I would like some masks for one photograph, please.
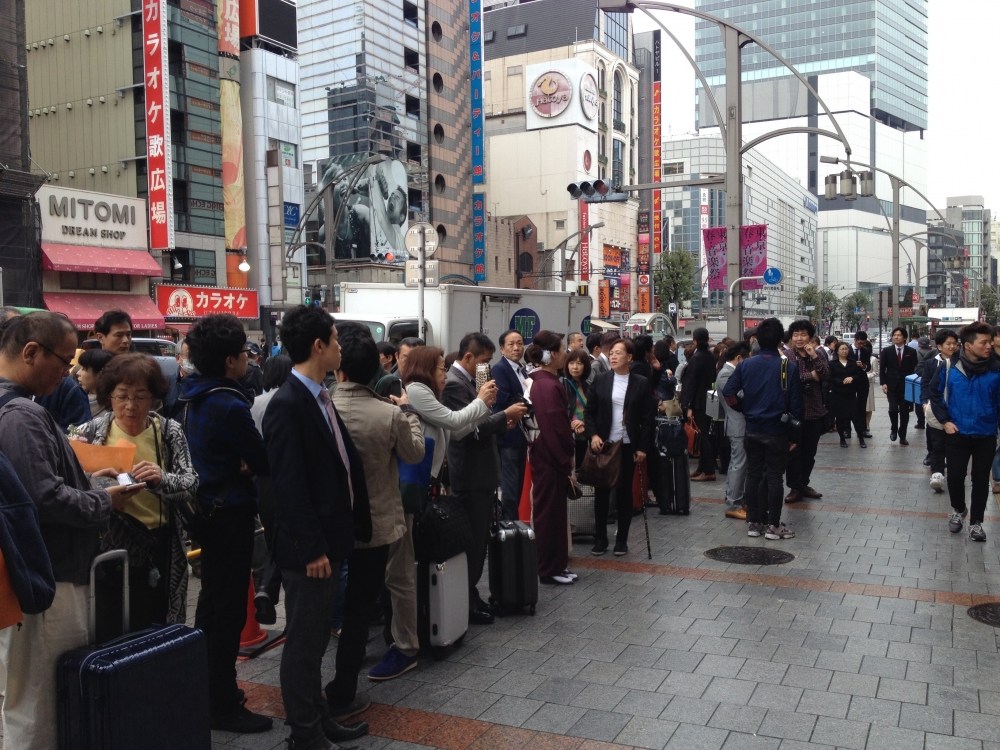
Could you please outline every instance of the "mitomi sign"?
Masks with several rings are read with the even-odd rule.
[[[238,318],[257,319],[259,312],[257,291],[253,289],[237,288],[165,285],[157,285],[156,290],[156,302],[161,313],[167,318],[198,318],[216,314],[232,314]]]
[[[87,191],[54,187],[50,185],[44,185],[36,192],[42,219],[42,242],[73,245],[82,245],[122,249],[146,249],[146,205],[144,200]]]

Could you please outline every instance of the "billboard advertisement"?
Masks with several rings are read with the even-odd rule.
[[[217,20],[219,37],[220,73],[219,107],[221,124],[222,154],[222,183],[225,247],[229,250],[238,250],[247,247],[243,155],[243,125],[240,97],[239,68],[239,0],[223,0],[217,4]]]
[[[149,233],[149,248],[155,250],[167,250],[174,247],[174,223],[172,177],[171,132],[169,125],[170,106],[167,46],[168,37],[166,0],[145,0],[142,4],[142,22],[145,126],[146,132]]]
[[[470,84],[471,104],[471,125],[472,181],[473,185],[485,185],[485,147],[483,82],[482,77],[483,62],[482,41],[482,0],[470,0],[469,5]]]
[[[727,279],[727,227],[710,227],[703,229],[703,238],[709,291],[725,291],[731,281]],[[740,227],[740,247],[741,277],[762,276],[767,266],[767,225],[745,225]],[[760,289],[764,284],[760,281],[746,281],[742,283],[742,290]]]
[[[662,130],[661,35],[660,30],[653,31],[652,120],[652,181],[656,183],[662,181]],[[655,188],[652,192],[652,234],[651,241],[653,254],[660,254],[662,246],[662,190]],[[640,312],[648,312],[648,310],[643,310],[640,303]]]
[[[408,207],[408,175],[405,165],[400,160],[386,161],[366,167],[363,174],[358,177],[356,166],[366,158],[364,154],[353,154],[320,161],[317,166],[321,178],[318,186],[320,190],[333,183],[320,207],[319,214],[319,241],[327,244],[327,232],[331,236],[335,260],[362,260],[398,264],[404,263],[407,257],[404,239],[409,226]]]
[[[252,289],[219,287],[185,286],[164,284],[156,286],[156,300],[158,309],[165,318],[200,318],[208,315],[230,313],[238,318],[257,319],[259,312],[257,291]]]
[[[486,282],[486,273],[487,263],[485,233],[486,224],[485,193],[474,193],[472,206],[473,226],[473,278],[475,282]]]
[[[580,60],[570,59],[533,64],[525,66],[526,128],[530,130],[571,125],[579,125],[593,132],[598,131],[599,97],[596,69]]]
[[[579,200],[579,231],[581,232],[578,249],[580,270],[578,279],[582,282],[588,282],[590,275],[590,232],[585,230],[590,226],[589,211],[589,204],[585,201]]]
[[[603,245],[603,275],[608,285],[609,308],[613,320],[619,320],[622,316],[628,317],[631,311],[629,251],[608,245]]]

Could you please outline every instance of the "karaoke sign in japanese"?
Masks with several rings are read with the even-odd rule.
[[[147,160],[148,199],[150,250],[165,250],[174,247],[174,232],[171,149],[169,79],[167,48],[168,41],[166,0],[142,0],[142,24],[144,83],[144,100]]]
[[[201,318],[209,315],[230,313],[238,318],[257,319],[259,312],[257,291],[253,289],[217,287],[158,285],[156,289],[156,300],[159,311],[167,318]]]

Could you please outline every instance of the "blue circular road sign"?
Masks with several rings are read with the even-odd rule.
[[[783,277],[781,270],[775,267],[767,267],[763,274],[763,281],[769,285],[775,285],[780,284]]]

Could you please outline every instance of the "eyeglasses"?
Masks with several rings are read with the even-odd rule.
[[[39,347],[62,362],[66,369],[70,369],[73,365],[71,360],[66,359],[51,349],[40,342],[37,342]]]
[[[150,394],[131,396],[120,394],[111,394],[111,400],[118,404],[123,404],[129,402],[135,405],[141,405],[152,401],[153,396]]]

